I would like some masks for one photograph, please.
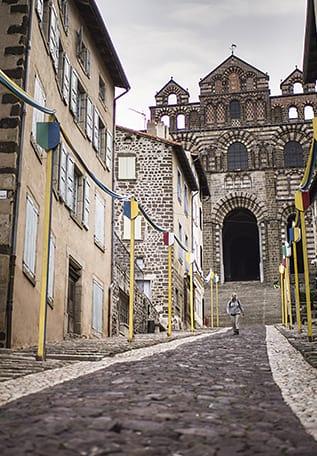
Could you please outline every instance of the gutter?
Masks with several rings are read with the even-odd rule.
[[[22,163],[24,141],[26,106],[24,102],[21,106],[19,139],[19,144],[17,160],[17,177],[16,188],[13,205],[12,233],[11,234],[12,243],[11,250],[9,268],[9,279],[7,295],[6,318],[6,348],[11,348],[12,342],[12,322],[14,286],[16,259],[17,234],[19,214],[21,185]],[[33,16],[33,0],[30,0],[29,5],[27,42],[25,50],[25,68],[23,80],[23,89],[27,92],[29,76],[29,65],[31,45],[31,39]]]

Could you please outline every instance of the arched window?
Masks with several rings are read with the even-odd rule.
[[[199,119],[198,112],[196,111],[191,111],[189,117],[189,121],[191,129],[199,126]]]
[[[303,87],[302,83],[298,82],[296,82],[295,84],[294,82],[293,88],[293,92],[294,94],[298,94],[303,93]]]
[[[161,122],[163,122],[165,126],[170,127],[170,117],[167,115],[165,115],[161,117]]]
[[[214,107],[210,104],[206,106],[206,123],[208,124],[212,124],[214,121]]]
[[[177,117],[177,129],[184,129],[185,127],[185,115],[183,114],[178,114]]]
[[[177,104],[177,98],[176,94],[170,94],[168,97],[168,103],[169,105],[173,104]]]
[[[231,73],[229,76],[229,92],[239,92],[240,90],[240,79],[238,74],[236,73]]]
[[[240,119],[241,115],[241,111],[240,102],[237,100],[232,100],[230,103],[229,109],[230,111],[230,115],[231,119]]]
[[[218,79],[215,82],[215,93],[222,93],[222,80]]]
[[[305,105],[304,112],[304,116],[305,120],[312,120],[314,117],[314,111],[312,106],[308,105],[306,107]]]
[[[303,150],[301,144],[296,141],[290,141],[285,145],[284,150],[284,161],[285,167],[301,167],[304,165],[303,154]]]
[[[246,89],[247,91],[251,91],[255,89],[255,82],[253,78],[252,77],[248,77],[246,81]]]
[[[282,113],[282,108],[280,106],[276,106],[273,110],[273,122],[276,123],[281,123],[283,118]]]
[[[298,119],[298,112],[296,107],[294,106],[293,106],[289,108],[289,117],[290,121],[292,119]]]
[[[228,161],[228,170],[231,171],[241,169],[247,169],[248,167],[248,155],[246,147],[240,142],[235,142],[229,146],[227,159]]]

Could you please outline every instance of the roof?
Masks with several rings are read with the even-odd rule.
[[[113,44],[95,0],[76,0],[76,6],[84,19],[85,23],[93,38],[96,44],[96,49],[98,49],[111,75],[113,82],[116,87],[123,88],[128,90],[130,86],[120,61]]]
[[[207,197],[211,196],[208,183],[207,177],[202,165],[201,161],[198,155],[194,154],[192,154],[193,161],[198,177],[199,181],[199,185],[203,196]]]
[[[301,70],[297,68],[296,68],[280,83],[280,87],[286,83],[296,74],[297,74],[301,79],[303,74]]]
[[[176,86],[185,94],[189,96],[190,95],[188,91],[188,90],[185,89],[171,77],[171,78],[156,94],[156,96],[159,96],[168,86],[172,84]]]
[[[217,71],[224,65],[231,60],[233,64],[237,64],[241,63],[246,66],[260,74],[267,79],[269,79],[268,75],[247,62],[238,57],[234,55],[231,55],[226,59],[214,69],[204,77],[200,80],[200,84],[202,83],[214,73]]]
[[[188,184],[191,191],[195,191],[199,190],[199,187],[195,177],[192,171],[191,166],[182,145],[175,141],[169,140],[148,134],[149,133],[142,132],[125,127],[117,126],[116,128],[122,131],[126,131],[128,133],[132,134],[152,140],[163,143],[174,148],[174,151],[179,163],[181,169]]]
[[[304,83],[314,83],[317,78],[317,41],[316,20],[316,16],[315,5],[314,0],[307,0],[306,24],[305,37],[304,51],[303,70]]]

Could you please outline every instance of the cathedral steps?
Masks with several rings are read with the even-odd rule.
[[[226,326],[230,325],[230,319],[226,312],[226,305],[233,292],[236,292],[238,297],[240,300],[245,312],[245,316],[242,320],[242,325],[255,324],[273,324],[280,321],[280,289],[274,289],[272,286],[255,281],[250,282],[229,282],[219,286],[219,308],[220,326]]]

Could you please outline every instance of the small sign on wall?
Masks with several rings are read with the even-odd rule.
[[[8,195],[8,191],[6,190],[0,190],[0,200],[7,199]]]

